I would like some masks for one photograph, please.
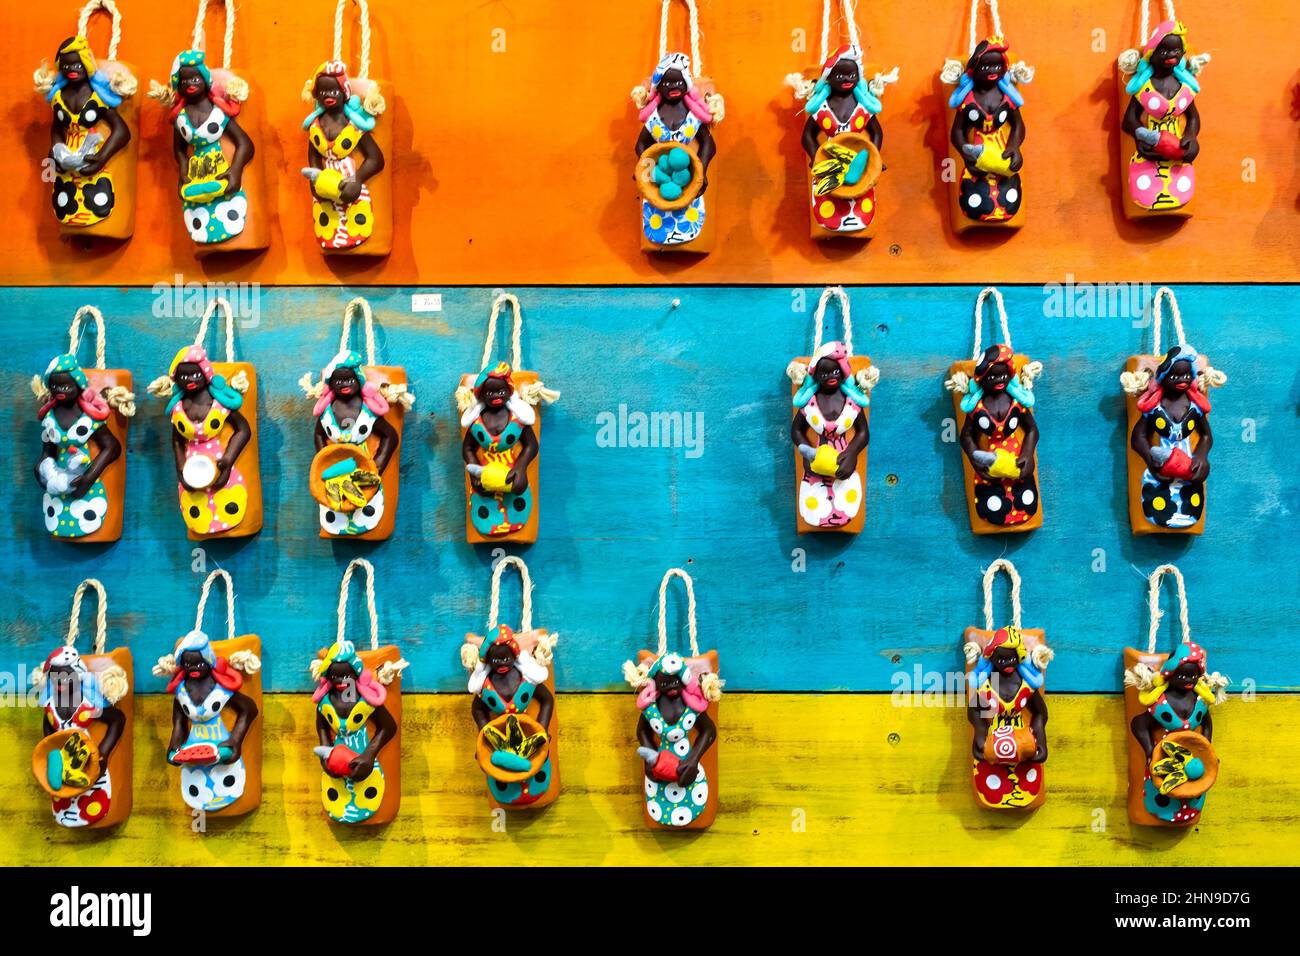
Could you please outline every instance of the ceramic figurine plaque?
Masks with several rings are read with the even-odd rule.
[[[659,590],[658,650],[639,650],[636,661],[626,661],[623,670],[624,677],[637,693],[637,707],[640,712],[636,727],[636,754],[643,791],[644,822],[652,830],[704,830],[712,824],[718,809],[718,706],[723,690],[717,650],[701,653],[698,647],[693,582],[687,573],[674,567],[665,574]],[[666,593],[673,576],[683,579],[686,589],[690,656],[668,651]]]
[[[407,376],[402,366],[376,366],[373,315],[365,298],[357,297],[347,304],[339,351],[322,372],[319,383],[309,373],[300,381],[307,395],[316,401],[313,409],[315,454],[309,470],[309,489],[319,508],[320,537],[353,537],[366,540],[385,540],[392,535],[398,502],[400,446],[404,415],[413,405],[416,397],[406,388]],[[366,360],[349,346],[353,314],[359,312],[363,318],[366,347]]]
[[[983,577],[984,607],[984,628],[968,627],[962,636],[967,678],[967,717],[972,727],[972,788],[979,806],[991,809],[1033,809],[1046,799],[1045,774],[1048,746],[1046,728],[1048,712],[1043,692],[1046,668],[1055,655],[1046,644],[1043,630],[1021,628],[1020,578],[1013,564],[1003,558],[992,563]],[[1011,584],[1012,624],[995,629],[992,605],[992,583],[999,569],[1006,572]]]
[[[1120,383],[1127,395],[1127,423],[1129,439],[1127,484],[1130,522],[1133,534],[1202,534],[1205,525],[1209,455],[1213,442],[1209,418],[1211,407],[1208,389],[1227,383],[1226,375],[1210,366],[1208,359],[1186,342],[1178,306],[1172,290],[1164,286],[1157,291],[1152,306],[1154,354],[1129,356]],[[1162,301],[1168,299],[1178,344],[1161,356]]]
[[[717,188],[711,189],[710,171],[716,150],[712,128],[724,118],[724,100],[703,73],[696,0],[687,0],[691,55],[668,50],[668,15],[672,0],[662,0],[659,60],[647,83],[633,89],[632,96],[641,126],[635,145],[637,159],[634,176],[639,192],[642,251],[706,253],[711,250],[716,230],[714,203]]]
[[[1119,139],[1119,158],[1124,194],[1122,205],[1126,216],[1132,219],[1160,216],[1188,217],[1196,185],[1194,163],[1199,153],[1200,118],[1195,100],[1200,91],[1199,75],[1210,59],[1209,53],[1194,54],[1188,45],[1186,26],[1175,18],[1173,0],[1164,3],[1167,19],[1150,28],[1150,2],[1141,0],[1140,49],[1126,50],[1118,59],[1117,99],[1123,135]]]
[[[472,697],[470,712],[478,731],[474,750],[478,766],[486,778],[488,797],[493,808],[521,809],[546,807],[559,796],[558,725],[555,688],[551,667],[558,635],[532,626],[531,581],[526,564],[515,555],[500,559],[493,570],[490,608],[485,635],[469,633],[461,649],[461,661],[470,673],[468,689]],[[521,580],[522,607],[518,631],[498,622],[501,576],[509,565],[518,569]]]
[[[235,635],[233,582],[226,570],[212,571],[204,582],[197,610],[195,628],[178,641],[173,653],[159,659],[152,672],[157,676],[168,678],[167,693],[173,696],[172,730],[166,753],[167,762],[180,768],[180,789],[182,799],[191,812],[234,817],[254,810],[261,802],[262,764],[262,695],[260,638],[255,634]],[[227,639],[213,641],[202,629],[205,606],[215,580],[224,580],[227,593]]]
[[[517,296],[503,292],[493,303],[480,370],[477,375],[463,375],[456,391],[466,475],[466,537],[471,544],[494,541],[535,542],[538,534],[539,462],[542,404],[557,401],[561,393],[544,386],[536,372],[521,370],[522,311]],[[506,304],[513,309],[512,363],[493,362],[496,321]]]
[[[341,583],[336,641],[328,648],[322,649],[311,663],[311,677],[318,683],[312,697],[316,707],[315,725],[319,744],[313,751],[321,766],[320,793],[325,815],[336,823],[377,825],[392,820],[398,812],[401,795],[401,671],[408,665],[394,645],[379,646],[373,567],[365,559],[355,559],[347,566]],[[366,576],[366,601],[370,622],[370,650],[360,651],[347,635],[346,615],[349,586],[355,569],[360,568]]]
[[[812,356],[795,358],[786,369],[792,384],[794,414],[790,431],[794,454],[796,480],[796,521],[798,533],[830,531],[861,532],[865,519],[865,491],[870,405],[869,394],[879,380],[880,372],[867,357],[853,355],[851,318],[848,295],[842,287],[827,287],[822,293],[815,315],[815,338]],[[825,308],[832,295],[840,302],[844,340],[822,343]]]
[[[965,489],[971,530],[976,534],[1028,531],[1040,527],[1043,519],[1038,487],[1036,450],[1039,434],[1034,413],[1036,401],[1032,387],[1043,366],[1012,349],[1007,316],[1001,293],[992,286],[980,292],[975,306],[975,345],[973,358],[953,363],[944,384],[952,393],[961,449]],[[997,307],[1003,343],[980,350],[984,300],[991,297]]]
[[[1123,650],[1126,719],[1128,724],[1128,816],[1133,823],[1155,826],[1188,827],[1200,822],[1207,794],[1219,776],[1219,759],[1212,744],[1214,729],[1210,709],[1225,700],[1229,678],[1208,670],[1205,650],[1191,639],[1184,580],[1175,565],[1162,565],[1151,574],[1148,585],[1149,629],[1146,652],[1130,647]],[[1181,640],[1173,654],[1156,653],[1160,619],[1159,598],[1161,580],[1167,573],[1176,581],[1180,610]]]
[[[44,61],[34,76],[36,91],[45,98],[51,107],[50,149],[40,167],[44,179],[52,181],[51,204],[63,237],[80,236],[121,240],[131,237],[134,229],[138,144],[137,111],[138,82],[131,67],[116,58],[123,20],[113,0],[91,0],[81,8],[76,34],[58,44],[53,69]],[[97,10],[104,10],[112,19],[112,32],[105,59],[98,59],[92,51],[88,37],[89,20]]]
[[[1003,34],[996,0],[987,0],[993,33],[983,40],[977,40],[978,1],[971,7],[970,46],[967,59],[947,59],[940,74],[943,82],[955,87],[947,102],[953,112],[950,131],[951,159],[960,173],[950,189],[953,231],[960,233],[975,227],[1020,228],[1024,218],[1022,174],[1025,125],[1021,112],[1025,100],[1018,86],[1032,81],[1034,69],[1014,57]]]
[[[39,690],[43,735],[33,754],[32,769],[38,783],[49,794],[55,823],[70,829],[101,829],[120,823],[129,816],[132,805],[133,734],[134,726],[133,668],[131,653],[125,646],[106,651],[106,593],[100,581],[89,578],[76,587],[66,640],[32,671]],[[92,587],[98,598],[97,622],[92,654],[80,655],[76,648],[83,595]]]
[[[78,310],[71,325],[69,351],[52,359],[43,374],[34,378],[31,385],[38,400],[42,448],[34,471],[43,493],[40,504],[45,530],[55,538],[78,543],[112,542],[120,539],[123,521],[126,456],[122,453],[126,445],[128,420],[136,411],[130,371],[106,368],[105,318],[97,308],[87,305]],[[77,360],[83,319],[96,321],[96,368],[83,369]]]
[[[820,64],[811,70],[786,77],[801,106],[801,143],[809,164],[808,188],[811,237],[818,240],[836,238],[869,239],[877,211],[876,186],[882,170],[883,129],[878,117],[882,109],[881,98],[887,85],[898,80],[898,67],[887,73],[877,72],[869,81],[851,2],[842,0],[842,30],[848,42],[828,52],[831,4],[825,4]]]
[[[385,172],[387,158],[393,155],[392,117],[386,117],[385,83],[369,77],[370,55],[370,26],[367,0],[356,0],[360,33],[359,69],[351,76],[343,59],[343,10],[351,0],[337,0],[332,57],[318,66],[304,86],[303,97],[313,108],[302,124],[307,140],[307,166],[301,169],[309,187],[314,235],[323,254],[377,256],[387,255],[392,249],[394,196],[391,172]]]
[[[171,128],[172,151],[177,167],[181,219],[199,257],[218,252],[261,250],[270,244],[270,208],[255,148],[260,132],[244,108],[250,96],[249,83],[230,69],[237,7],[225,1],[226,25],[221,67],[211,63],[204,47],[207,0],[200,0],[191,47],[173,58],[167,84],[153,83],[149,94],[165,107]]]
[[[181,348],[173,358],[167,374],[150,384],[150,392],[167,399],[172,452],[178,484],[179,508],[190,540],[245,537],[257,533],[262,528],[263,512],[257,434],[257,379],[253,364],[234,359],[233,314],[225,299],[213,299],[203,316],[195,344]],[[204,348],[209,318],[219,306],[225,313],[226,362],[211,363]]]

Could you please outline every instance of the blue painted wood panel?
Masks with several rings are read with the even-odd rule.
[[[942,424],[953,412],[940,380],[952,360],[969,355],[974,287],[852,287],[856,346],[883,369],[873,402],[865,532],[859,536],[795,536],[786,363],[809,350],[817,289],[719,287],[523,288],[525,364],[564,394],[544,415],[540,542],[522,551],[536,578],[536,621],[561,633],[557,671],[561,689],[613,689],[624,657],[653,639],[658,579],[670,564],[688,567],[697,581],[702,641],[721,650],[723,673],[734,690],[890,690],[898,672],[958,670],[961,629],[981,622],[980,569],[1000,554],[1014,558],[1024,577],[1025,624],[1043,627],[1058,652],[1048,685],[1058,691],[1117,691],[1121,647],[1145,637],[1145,574],[1159,562],[1176,561],[1189,579],[1193,628],[1219,670],[1268,690],[1300,687],[1300,628],[1295,607],[1300,574],[1291,548],[1297,527],[1297,286],[1204,286],[1177,288],[1191,341],[1231,378],[1213,397],[1215,436],[1207,531],[1201,539],[1132,537],[1125,512],[1125,427],[1118,373],[1127,354],[1150,348],[1150,333],[1130,319],[1049,316],[1050,296],[1039,286],[1005,288],[1015,346],[1046,363],[1039,385],[1040,469],[1046,524],[1029,535],[977,538],[969,533],[957,445],[943,441]],[[158,317],[152,289],[0,289],[0,371],[7,394],[6,523],[0,669],[38,662],[63,632],[71,589],[83,576],[98,575],[109,588],[114,639],[126,637],[135,651],[141,690],[160,690],[147,665],[191,626],[200,578],[177,509],[162,404],[142,391],[194,331],[196,317]],[[400,511],[393,540],[379,544],[322,541],[305,481],[312,449],[310,405],[295,383],[336,351],[342,305],[359,289],[302,287],[258,291],[259,322],[239,330],[239,353],[259,370],[265,529],[253,540],[206,544],[206,564],[231,570],[240,594],[238,627],[263,637],[268,690],[307,689],[306,661],[334,635],[334,606],[342,567],[356,554],[376,563],[383,634],[413,662],[405,687],[426,692],[464,689],[457,651],[465,631],[485,625],[492,549],[464,543],[462,477],[452,393],[460,374],[477,369],[492,289],[367,289],[379,323],[379,361],[405,366],[419,400],[404,433]],[[99,304],[110,320],[109,365],[130,367],[143,397],[129,437],[126,530],[116,545],[81,549],[46,537],[31,469],[40,444],[27,379],[63,348],[70,315],[83,303]],[[599,418],[620,409],[704,415],[703,448],[601,447]],[[412,291],[442,292],[441,313],[412,313]],[[360,600],[353,598],[355,634],[364,634]],[[503,606],[516,608],[517,588],[510,582]],[[795,548],[806,553],[806,570],[796,571]]]

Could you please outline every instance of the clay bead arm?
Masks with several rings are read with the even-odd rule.
[[[477,727],[480,730],[488,723],[492,720],[493,716],[490,710],[479,696],[475,695],[472,700],[471,705],[471,713]]]
[[[478,464],[477,451],[478,446],[472,434],[467,430],[462,443],[462,458],[466,464]],[[485,490],[476,476],[470,474],[469,478],[471,486],[474,492],[481,495],[486,495]]]
[[[1122,121],[1122,128],[1125,133],[1134,139],[1136,151],[1142,158],[1157,162],[1160,158],[1153,148],[1135,137],[1136,130],[1144,127],[1143,118],[1145,111],[1135,96],[1130,101]]]
[[[986,741],[991,721],[986,715],[986,709],[977,696],[972,695],[973,702],[967,709],[967,718],[973,729],[972,740],[972,753],[976,759],[983,760]]]
[[[334,735],[332,729],[318,708],[316,716],[316,730],[318,737],[319,744],[324,747],[332,747],[334,742]],[[324,758],[321,758],[324,766]]]
[[[658,740],[643,712],[639,717],[636,729],[636,735],[638,744],[642,747],[652,750],[657,750],[658,746]]]
[[[979,450],[978,444],[976,440],[976,429],[974,424],[973,415],[968,415],[965,420],[959,436],[959,444],[975,472],[982,477],[987,478],[987,471],[975,458],[975,452]]]
[[[698,154],[704,171],[701,194],[707,189],[708,181],[708,171],[711,161],[716,153],[716,144],[711,132],[710,124],[702,124],[696,136],[696,141],[698,145]]]
[[[1023,473],[1028,471],[1033,465],[1036,448],[1039,438],[1039,430],[1032,412],[1026,410],[1020,415],[1021,421],[1021,426],[1024,436],[1020,455],[1016,463]]]
[[[1199,112],[1194,102],[1188,106],[1184,114],[1186,124],[1181,145],[1184,151],[1183,162],[1193,163],[1199,153],[1199,144],[1198,140],[1200,125]]]
[[[235,710],[236,720],[226,744],[231,749],[232,755],[225,763],[232,763],[240,757],[243,742],[257,714],[257,707],[248,696],[237,691],[231,695],[227,708]]]
[[[1010,161],[1010,167],[1013,172],[1019,171],[1023,164],[1023,157],[1020,152],[1020,148],[1024,141],[1026,133],[1026,128],[1019,109],[1013,107],[1010,111],[1010,116],[1008,121],[1010,128],[1007,144],[1002,156]]]
[[[968,141],[970,125],[961,109],[957,109],[950,132],[950,142],[967,167],[974,170],[973,160],[965,155],[963,148]]]
[[[1130,439],[1130,445],[1153,473],[1160,470],[1161,464],[1152,459],[1149,430],[1150,426],[1144,417],[1139,417],[1133,429]]]
[[[649,131],[643,127],[635,144],[635,151],[637,156],[640,157],[644,151],[654,144],[655,140]]]
[[[385,470],[392,456],[395,452],[399,444],[399,437],[395,429],[382,417],[376,417],[373,432],[378,441],[374,458],[377,467],[381,473]]]
[[[882,149],[883,139],[883,129],[877,116],[873,114],[868,121],[866,128],[866,134],[878,151]]]
[[[363,184],[384,169],[386,164],[385,158],[377,143],[369,133],[363,135],[357,147],[362,156],[362,161],[355,175],[355,182]]]
[[[804,126],[801,137],[801,144],[803,149],[808,156],[810,166],[814,163],[817,151],[820,145],[820,130],[814,119],[810,116]]]
[[[1208,416],[1198,416],[1197,420],[1200,437],[1193,455],[1192,476],[1194,480],[1203,481],[1208,477],[1210,469],[1208,457],[1213,443],[1213,437]]]
[[[240,412],[231,410],[226,421],[232,427],[232,434],[226,446],[221,455],[218,473],[214,486],[223,488],[229,478],[231,470],[251,438],[251,429],[247,420]]]
[[[227,183],[227,191],[231,193],[237,192],[241,188],[243,171],[255,154],[255,148],[251,139],[238,123],[234,117],[229,117],[225,132],[234,144],[234,151],[226,177]]]
[[[366,776],[373,767],[373,763],[381,749],[397,735],[397,724],[386,707],[382,705],[375,709],[370,718],[375,728],[375,732],[361,756],[365,757],[371,765],[366,772]]]
[[[179,131],[174,128],[172,139],[173,158],[177,165],[179,188],[184,186],[188,174],[189,158],[189,145]]]
[[[1130,725],[1131,732],[1141,747],[1148,761],[1152,755],[1154,747],[1154,739],[1155,721],[1148,713],[1142,712],[1134,717]]]
[[[184,744],[189,732],[189,720],[185,715],[178,700],[173,697],[172,724],[172,733],[167,748],[170,761],[170,755],[181,748]]]
[[[103,115],[109,127],[109,134],[96,152],[84,163],[80,172],[82,176],[91,175],[99,171],[130,141],[130,130],[115,109],[106,109]]]
[[[171,441],[175,466],[177,477],[183,487],[189,490],[195,490],[185,483],[183,472],[185,460],[186,439],[173,428],[171,432]]]
[[[805,416],[802,410],[798,410],[795,415],[792,422],[790,435],[792,443],[797,450],[800,445],[804,445],[809,444],[807,434],[809,427]]]
[[[103,709],[100,719],[105,723],[106,730],[105,735],[100,744],[99,749],[102,764],[106,765],[113,752],[120,740],[126,724],[125,714],[115,706],[108,706]]]
[[[97,432],[94,440],[99,450],[88,468],[73,483],[71,490],[75,495],[80,496],[97,481],[107,467],[121,455],[121,444],[105,426]]]
[[[1031,727],[1036,743],[1036,751],[1030,759],[1034,762],[1043,762],[1047,761],[1048,745],[1046,730],[1046,725],[1048,718],[1048,712],[1046,704],[1041,692],[1035,691],[1028,702],[1028,708],[1031,714]]]
[[[511,483],[514,494],[521,494],[527,487],[527,471],[530,464],[537,456],[538,450],[538,441],[532,426],[525,426],[522,431],[520,437],[520,453],[509,474],[508,479]]]
[[[554,696],[544,684],[538,684],[535,689],[534,698],[538,702],[537,721],[546,729],[549,736],[549,726],[554,711],[555,701]]]

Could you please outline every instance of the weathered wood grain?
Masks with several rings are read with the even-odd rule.
[[[536,814],[513,814],[495,831],[474,753],[468,695],[409,695],[404,698],[402,806],[390,826],[348,829],[328,823],[319,807],[319,768],[311,754],[313,709],[308,694],[266,696],[265,794],[261,808],[239,820],[209,820],[207,833],[194,833],[177,791],[176,771],[164,765],[167,700],[144,696],[136,733],[136,806],[130,819],[114,833],[71,833],[57,829],[27,768],[40,717],[32,710],[0,710],[0,780],[7,796],[0,810],[0,864],[127,865],[333,865],[342,862],[401,865],[640,864],[986,865],[994,845],[998,865],[1294,865],[1300,857],[1299,788],[1293,771],[1300,749],[1292,729],[1300,718],[1300,699],[1287,695],[1228,701],[1216,714],[1215,737],[1224,765],[1200,826],[1185,832],[1131,826],[1125,814],[1124,707],[1119,695],[1055,695],[1051,701],[1046,803],[1031,814],[997,813],[978,809],[969,788],[969,729],[961,707],[896,707],[888,695],[729,694],[719,754],[721,806],[713,828],[701,834],[650,832],[643,827],[637,760],[632,752],[635,706],[631,694],[562,694],[565,785],[558,802]]]
[[[666,566],[686,566],[696,578],[702,642],[720,649],[732,690],[888,690],[915,672],[960,670],[959,635],[980,620],[980,569],[1005,552],[1024,574],[1024,625],[1043,628],[1058,654],[1049,678],[1052,691],[1120,691],[1120,649],[1146,633],[1144,576],[1161,561],[1176,561],[1188,577],[1193,627],[1216,669],[1268,691],[1300,687],[1299,563],[1291,559],[1300,491],[1295,450],[1300,446],[1294,286],[1194,286],[1177,288],[1189,335],[1230,378],[1213,396],[1215,442],[1206,534],[1198,540],[1131,536],[1126,513],[1124,404],[1117,377],[1127,355],[1150,347],[1150,335],[1129,318],[1048,318],[1041,287],[1005,288],[1016,347],[1045,362],[1038,392],[1040,483],[1048,520],[1030,535],[974,537],[968,527],[958,445],[942,440],[953,407],[940,382],[953,359],[969,355],[975,286],[852,288],[855,346],[883,369],[873,406],[865,530],[859,535],[795,535],[786,362],[810,344],[816,288],[524,288],[524,361],[564,396],[548,410],[541,467],[546,497],[537,544],[520,550],[534,572],[536,623],[560,632],[556,681],[561,691],[612,689],[624,658],[654,635],[656,586]],[[150,289],[0,289],[0,380],[11,398],[2,414],[12,445],[2,464],[8,520],[0,533],[7,559],[0,568],[0,671],[40,661],[63,629],[72,587],[92,573],[109,587],[111,638],[130,642],[142,691],[162,689],[147,667],[190,627],[201,576],[191,570],[199,555],[232,571],[240,597],[238,627],[263,637],[268,690],[307,689],[306,661],[334,633],[334,606],[343,566],[356,554],[375,561],[383,639],[399,644],[412,666],[403,678],[408,691],[457,690],[464,678],[457,654],[464,632],[485,626],[492,548],[465,544],[463,478],[452,389],[479,362],[492,289],[445,288],[441,314],[411,314],[409,289],[369,289],[379,325],[379,361],[404,364],[419,402],[407,419],[401,462],[402,494],[393,540],[377,544],[321,541],[305,478],[313,450],[310,406],[296,380],[332,357],[348,288],[265,289],[260,291],[260,325],[238,329],[239,354],[257,365],[266,528],[248,542],[212,542],[198,553],[177,519],[162,403],[143,395],[130,433],[125,532],[114,546],[72,547],[46,537],[31,469],[40,444],[27,379],[65,346],[66,325],[77,305],[93,301],[109,319],[108,361],[148,383],[192,334],[198,319],[157,317]],[[702,455],[680,448],[599,447],[602,413],[617,417],[621,403],[630,411],[704,414]],[[518,584],[505,584],[503,620],[517,614]]]

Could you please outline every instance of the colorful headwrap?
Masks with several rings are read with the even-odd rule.
[[[519,395],[513,376],[513,369],[509,363],[501,361],[496,366],[482,370],[476,378],[473,387],[477,400],[465,410],[461,418],[461,426],[468,428],[482,412],[484,407],[481,399],[477,398],[478,394],[490,379],[504,381],[512,391],[506,404],[512,414],[524,425],[531,426],[536,421],[536,413],[532,406]]]
[[[829,76],[838,62],[847,59],[856,64],[859,72],[858,81],[853,91],[856,101],[871,114],[876,115],[882,111],[883,105],[879,97],[871,90],[863,72],[862,51],[856,44],[847,44],[841,46],[828,57],[824,63],[818,80],[804,107],[805,112],[810,115],[814,114],[820,109],[832,92],[829,83]]]
[[[507,625],[500,624],[491,638],[470,634],[466,634],[466,643],[478,646],[478,663],[471,674],[468,687],[470,693],[477,694],[481,691],[490,672],[487,663],[487,654],[492,646],[505,646],[510,648],[515,657],[514,666],[524,680],[534,684],[544,683],[549,675],[548,669],[535,659],[534,652],[543,633],[537,630],[516,632]]]
[[[170,76],[170,85],[173,91],[179,91],[179,72],[184,67],[196,68],[205,81],[207,98],[228,116],[238,116],[242,103],[229,97],[226,92],[225,81],[229,76],[228,71],[220,71],[215,79],[206,62],[206,56],[203,50],[192,49],[181,52],[173,61]],[[171,107],[170,117],[173,121],[185,106],[178,97]]]
[[[1162,397],[1162,384],[1168,376],[1176,363],[1184,361],[1189,362],[1193,373],[1193,379],[1186,392],[1188,399],[1205,413],[1211,412],[1211,404],[1207,395],[1201,391],[1195,374],[1199,356],[1195,349],[1188,345],[1179,345],[1170,349],[1149,380],[1146,390],[1137,400],[1137,408],[1144,413],[1150,411],[1158,405]]]
[[[184,636],[177,645],[174,654],[177,669],[167,686],[167,692],[173,693],[185,677],[186,671],[181,662],[182,655],[187,652],[197,652],[209,664],[213,678],[223,687],[232,691],[238,690],[243,684],[243,676],[230,666],[226,658],[217,656],[213,650],[208,636],[203,631],[195,629]]]
[[[52,374],[64,372],[70,375],[80,390],[78,403],[83,412],[96,421],[106,421],[109,415],[109,407],[102,395],[90,387],[88,379],[75,356],[70,353],[64,353],[54,358],[49,364],[42,378],[48,390]],[[43,418],[56,404],[52,396],[39,408],[38,419]]]
[[[332,683],[327,674],[329,667],[335,663],[343,663],[350,666],[357,678],[356,683],[358,692],[365,701],[375,707],[381,706],[386,700],[387,688],[377,680],[373,672],[364,666],[353,642],[347,639],[333,643],[326,652],[321,663],[317,686],[313,694],[313,701],[318,702],[326,696]]]
[[[474,391],[479,391],[487,382],[490,378],[504,381],[514,392],[513,370],[509,363],[501,360],[494,368],[481,370],[474,383]]]
[[[647,674],[649,679],[641,689],[636,700],[638,708],[643,710],[658,700],[658,690],[655,678],[660,672],[672,675],[681,675],[682,685],[682,699],[686,705],[697,712],[702,713],[707,710],[708,702],[699,684],[699,676],[709,669],[705,658],[694,658],[686,659],[676,653],[667,653],[656,658]]]
[[[668,71],[677,70],[683,76],[686,87],[684,102],[691,113],[703,123],[713,123],[714,117],[704,98],[695,85],[689,56],[679,52],[665,54],[658,63],[650,77],[651,94],[649,101],[639,112],[639,119],[644,123],[657,109],[661,101],[657,88]]]
[[[1161,42],[1167,37],[1172,35],[1184,40],[1184,55],[1172,71],[1176,78],[1196,93],[1200,92],[1199,83],[1188,68],[1186,60],[1186,27],[1181,21],[1167,20],[1157,25],[1143,47],[1141,58],[1133,76],[1126,85],[1126,92],[1130,95],[1136,95],[1150,79],[1154,72],[1150,62],[1151,57]]]
[[[42,688],[39,702],[42,707],[49,706],[53,701],[53,681],[48,679],[48,671],[54,667],[66,668],[72,671],[79,680],[83,706],[88,706],[96,710],[102,710],[110,704],[100,688],[98,677],[87,668],[78,651],[72,646],[62,645],[48,655],[42,667],[47,677]]]
[[[1033,408],[1035,401],[1034,393],[1022,384],[1014,368],[1014,353],[1010,346],[1001,343],[987,348],[977,363],[974,372],[967,385],[967,394],[961,399],[961,410],[967,414],[972,412],[985,393],[981,382],[995,364],[1004,363],[1012,368],[1013,374],[1006,387],[1008,394],[1026,408]]]
[[[183,363],[195,364],[199,367],[206,381],[213,398],[229,410],[237,410],[242,406],[243,396],[229,384],[225,377],[216,373],[204,349],[196,344],[180,348],[169,366],[169,376],[173,379],[172,392],[165,411],[170,414],[177,404],[183,399],[184,391],[174,380],[178,366]]]
[[[122,97],[112,89],[110,78],[107,73],[99,69],[86,37],[78,35],[68,40],[57,50],[60,56],[67,53],[77,53],[86,71],[92,88],[108,108],[117,108],[122,102]],[[66,80],[61,71],[57,71],[46,97],[47,101],[52,101],[57,93],[66,86]]]
[[[1024,98],[1017,87],[1011,71],[1011,53],[1004,37],[995,35],[987,38],[979,43],[968,59],[965,70],[949,100],[949,108],[957,109],[974,86],[974,77],[979,60],[987,53],[992,52],[1000,55],[1003,62],[1003,73],[998,82],[998,87],[1012,104],[1018,108],[1024,105]]]
[[[344,103],[343,107],[348,120],[362,132],[371,132],[376,124],[376,117],[365,109],[361,97],[352,93],[352,87],[347,73],[346,64],[340,61],[325,61],[320,64],[313,73],[311,83],[313,90],[317,80],[323,76],[329,76],[336,80],[340,87]],[[302,124],[303,129],[307,129],[324,111],[318,103]]]
[[[813,374],[821,359],[830,358],[836,362],[841,371],[840,391],[860,407],[865,408],[870,404],[869,396],[856,382],[852,373],[850,361],[851,353],[843,342],[834,341],[826,343],[819,347],[809,361],[807,368],[807,375],[791,401],[795,408],[802,409],[811,401],[818,387],[818,383]]]
[[[976,661],[968,679],[971,690],[977,690],[988,679],[992,672],[992,656],[997,649],[1004,647],[1011,648],[1016,652],[1019,661],[1018,672],[1025,684],[1034,690],[1039,690],[1045,682],[1045,675],[1031,660],[1020,629],[1016,627],[1006,627],[997,630],[984,648],[981,657]]]
[[[323,414],[336,397],[329,384],[330,377],[338,368],[347,368],[353,371],[361,388],[361,397],[366,407],[376,416],[381,416],[389,412],[389,404],[376,385],[368,383],[363,372],[361,355],[355,351],[339,351],[322,372],[323,391],[314,408],[313,414],[316,418]]]
[[[1217,701],[1216,690],[1206,678],[1207,666],[1206,653],[1201,646],[1189,642],[1180,645],[1180,651],[1168,657],[1152,680],[1150,688],[1139,692],[1139,701],[1146,707],[1151,707],[1168,689],[1169,679],[1177,668],[1186,663],[1193,663],[1197,667],[1198,675],[1193,688],[1195,693],[1209,706],[1213,706]]]

